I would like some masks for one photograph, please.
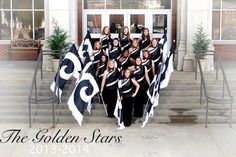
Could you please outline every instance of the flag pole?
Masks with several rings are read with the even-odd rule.
[[[99,92],[98,92],[102,100],[102,103],[106,114],[108,117],[108,114],[105,103],[104,104],[104,100],[102,94]],[[94,67],[92,63],[91,67],[92,65],[92,70],[94,74],[96,74],[94,70]],[[94,77],[97,84],[98,84],[98,81],[96,76]],[[100,100],[99,99],[99,101],[100,101]]]
[[[148,98],[145,108],[145,111],[143,115],[142,127],[141,125],[142,128],[145,127],[145,126],[148,121],[148,116],[150,116],[146,114],[148,114],[147,108],[149,103],[148,103],[150,100],[150,98]]]
[[[98,79],[97,79],[93,64],[93,60],[90,58],[90,60],[92,63],[91,67],[92,65],[92,72],[93,70],[95,80],[98,86]],[[101,93],[99,91],[99,94],[101,97],[104,109],[107,116],[108,116],[108,114],[104,101]],[[90,33],[88,28],[87,30],[89,34],[89,39],[91,45],[91,38]],[[92,56],[88,56],[90,57]]]
[[[105,103],[104,104],[104,100],[102,95],[99,91],[99,94],[101,98],[104,109],[107,116],[108,116],[108,114]]]
[[[150,98],[149,97],[145,105],[143,117],[146,117],[147,109],[148,103]]]

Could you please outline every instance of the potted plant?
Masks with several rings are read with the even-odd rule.
[[[49,36],[48,36],[46,40],[47,44],[47,48],[49,48],[54,54],[50,55],[52,56],[53,67],[54,71],[57,71],[59,62],[60,55],[61,53],[66,51],[69,47],[70,42],[67,42],[68,34],[67,36],[67,31],[65,31],[59,27],[57,22],[54,18],[53,21],[53,25],[54,23],[53,29],[53,33]]]
[[[194,53],[196,54],[199,53],[200,62],[201,62],[203,72],[205,69],[206,61],[205,57],[208,50],[210,44],[210,40],[208,39],[208,35],[204,32],[202,24],[200,24],[197,28],[197,33],[194,34],[194,43],[192,44]],[[196,62],[194,59],[194,67],[196,68],[197,65],[195,64]]]

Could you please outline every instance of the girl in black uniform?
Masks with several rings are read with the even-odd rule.
[[[121,51],[126,50],[124,49],[129,49],[131,45],[130,42],[130,37],[129,28],[126,26],[125,25],[122,29],[122,30],[119,36],[120,43],[121,47]]]
[[[130,58],[130,62],[131,60],[132,64],[135,64],[135,59],[139,57],[140,57],[140,50],[139,46],[138,41],[137,39],[133,39],[131,48],[129,50]]]
[[[143,66],[142,67],[142,62],[140,57],[137,57],[135,61],[135,65],[129,68],[133,71],[133,76],[135,80],[139,83],[140,87],[139,91],[134,99],[134,117],[142,118],[143,114],[143,107],[145,103],[146,105],[147,99],[147,95],[146,93],[150,84],[150,82],[148,74],[147,67]]]
[[[112,44],[110,51],[109,49],[108,55],[109,59],[112,59],[116,61],[118,60],[121,54],[120,47],[119,46],[119,42],[117,38],[114,38]]]
[[[94,70],[96,73],[98,66],[99,62],[100,62],[102,55],[101,45],[99,41],[97,41],[94,43],[93,54],[93,58],[94,56],[93,63]]]
[[[143,52],[143,54],[142,65],[146,67],[147,69],[150,81],[151,83],[152,81],[152,80],[154,77],[155,73],[155,69],[154,62],[150,59],[148,50],[145,49]]]
[[[128,68],[131,64],[129,57],[129,53],[127,49],[125,49],[118,61],[118,67],[120,70],[121,71]]]
[[[129,69],[125,69],[121,80],[119,80],[119,94],[122,106],[123,114],[123,118],[124,126],[127,127],[131,125],[132,119],[133,101],[133,99],[137,94],[140,87],[138,83],[135,79],[131,78],[131,72]],[[135,90],[133,90],[133,88],[135,85]]]
[[[100,88],[101,90],[101,84],[103,76],[104,73],[107,67],[107,58],[103,53],[100,61],[98,64],[98,67],[96,71],[96,75],[98,79],[99,90]]]
[[[104,54],[107,55],[107,52],[110,46],[110,44],[112,40],[111,41],[110,31],[108,26],[105,26],[103,29],[102,33],[100,37],[100,41],[102,48]]]
[[[107,105],[108,118],[109,117],[111,118],[114,117],[114,111],[117,99],[117,90],[118,84],[119,72],[117,68],[115,66],[114,60],[109,60],[108,62],[108,66],[103,75],[103,77],[101,85],[101,92],[103,95],[104,100]]]
[[[140,41],[140,45],[139,43],[141,50],[146,49],[149,47],[151,40],[150,34],[149,33],[149,29],[148,28],[144,28]]]
[[[152,38],[152,43],[148,50],[150,55],[150,59],[152,59],[154,63],[155,67],[155,71],[159,70],[158,69],[158,66],[161,61],[162,63],[162,57],[160,47],[158,45],[158,40],[154,38],[153,40]]]

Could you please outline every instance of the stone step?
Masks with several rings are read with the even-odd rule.
[[[193,103],[193,102],[195,103],[200,101],[200,100],[199,96],[189,96],[184,98],[182,97],[174,97],[174,99],[169,96],[167,96],[163,95],[160,99],[160,103],[174,103],[176,102],[181,103],[188,102]],[[8,95],[6,96],[0,96],[0,103],[3,102],[28,102],[28,98],[27,96],[25,97],[14,95],[15,96]],[[62,97],[62,102],[67,102],[69,97]],[[41,99],[47,99],[50,97],[46,96],[42,96],[37,98]]]
[[[165,117],[167,116],[161,117],[162,116],[158,116],[154,117],[151,117],[149,120],[150,125],[152,123],[192,123],[190,124],[199,123],[205,123],[205,116],[174,116]],[[209,116],[208,119],[208,123],[227,123],[229,122],[229,118],[227,117],[211,116]],[[232,123],[236,123],[236,118],[234,117],[233,116]]]
[[[109,124],[109,123],[113,124],[117,123],[117,120],[114,118],[111,119],[111,118],[95,116],[89,116],[91,117],[84,116],[83,119],[83,123],[100,123]],[[19,115],[13,117],[4,116],[0,116],[0,123],[26,123],[26,125],[29,121],[28,116],[17,116]],[[55,122],[58,124],[62,124],[66,123],[66,124],[70,123],[74,123],[76,124],[77,122],[72,115],[70,116],[56,116],[55,118]],[[32,119],[32,123],[44,123],[49,124],[47,123],[52,123],[52,116],[33,116]]]
[[[24,69],[20,70],[16,70],[12,72],[9,71],[12,71],[7,69],[4,71],[3,72],[1,68],[0,70],[0,74],[5,76],[0,78],[0,81],[10,81],[17,80],[15,81],[26,80],[31,80],[33,76],[33,70],[28,72],[24,72]],[[186,73],[181,73],[174,71],[171,76],[170,83],[172,82],[175,83],[183,83],[187,81],[187,82],[191,83],[195,83],[200,82],[200,76],[197,81],[196,79],[195,81],[194,75]],[[47,83],[49,83],[54,79],[55,73],[43,73],[44,78],[45,80],[45,84],[47,81],[51,81]],[[236,81],[236,74],[227,74],[228,77],[227,78],[229,82],[235,83]],[[214,82],[218,82],[217,81],[215,78],[215,76],[207,76],[206,74],[205,79],[206,81],[214,83]],[[39,81],[40,79],[40,72],[38,72],[37,77]],[[220,78],[219,76],[219,80],[222,80],[221,76]]]
[[[178,116],[172,115],[168,117],[166,116],[158,116],[150,117],[149,120],[148,124],[167,123],[193,123],[191,124],[198,123],[205,123],[205,116]],[[105,116],[84,116],[83,121],[83,123],[96,123],[113,124],[117,124],[117,119],[115,118],[108,118]],[[28,121],[28,116],[16,116],[12,117],[4,116],[0,116],[0,123],[22,123],[27,124],[29,120]],[[66,124],[70,123],[77,124],[76,120],[71,116],[70,117],[60,116],[56,116],[55,119],[56,124]],[[45,123],[47,124],[52,123],[52,116],[33,116],[32,119],[32,123]],[[224,116],[209,116],[208,119],[208,123],[227,123],[229,122],[229,118]],[[236,123],[236,119],[234,116],[231,122]],[[137,124],[133,124],[136,125],[141,125],[141,123]]]
[[[30,86],[31,82],[27,82],[27,85],[17,84],[10,83],[8,84],[4,84],[0,85],[0,93],[8,93],[15,92],[17,93],[22,92],[22,95],[28,92],[29,94]],[[190,92],[198,93],[196,92],[201,93],[199,92],[200,88],[200,85],[169,85],[168,87],[160,90],[160,93],[171,92],[177,92],[178,94],[178,91],[184,93],[192,93]],[[223,88],[222,85],[210,85],[212,86],[207,85],[207,91],[212,92],[221,92]],[[41,92],[50,92],[50,84],[46,85],[39,85],[38,87],[38,91]],[[66,85],[63,92],[65,93],[69,93],[73,90],[75,86],[73,85]],[[232,93],[232,95],[236,95],[234,93],[236,90],[236,85],[230,85],[229,87]]]
[[[184,102],[186,103],[159,103],[157,110],[166,110],[175,109],[193,110],[197,110],[202,109],[200,110],[205,110],[206,104],[200,105],[199,102],[195,103],[188,103]],[[14,110],[23,109],[28,111],[28,102],[5,102],[1,103],[1,109],[4,110],[8,111],[14,109]],[[52,105],[50,104],[31,104],[33,110],[34,109],[43,109],[48,110],[51,112]],[[209,104],[209,109],[215,110],[220,109],[218,110],[223,109],[221,110],[227,109],[231,106],[229,105],[213,104]],[[55,108],[58,109],[66,109],[67,111],[68,107],[67,102],[66,102],[59,104],[55,104]],[[98,110],[104,110],[104,106],[103,105],[98,103],[94,103],[93,105],[93,109]],[[233,105],[233,109],[236,109],[236,105]]]
[[[182,108],[176,109],[178,108],[166,109],[162,109],[156,108],[155,111],[155,115],[153,116],[167,116],[167,117],[171,115],[174,116],[201,116],[205,115],[205,109],[186,109]],[[10,110],[6,110],[1,108],[0,111],[0,115],[3,116],[7,116],[12,117],[10,116],[15,115],[24,116],[29,114],[28,109],[29,108],[14,109]],[[52,115],[52,110],[41,108],[32,108],[32,116],[48,116]],[[228,116],[230,110],[228,109],[209,109],[209,116]],[[60,116],[72,116],[71,111],[67,108],[55,108],[55,115]],[[105,110],[103,109],[92,109],[90,116],[105,116]],[[233,110],[233,115],[236,116],[236,109]],[[85,111],[84,115],[87,116],[89,115],[87,111]]]
[[[173,97],[184,96],[200,96],[200,91],[196,89],[194,90],[181,90],[167,89],[163,89],[161,90],[160,91],[160,97],[163,96],[169,96]],[[30,92],[29,89],[6,89],[0,91],[0,99],[1,97],[10,96],[22,96],[22,98],[23,98],[29,95]],[[38,96],[51,96],[53,95],[52,91],[48,89],[44,89],[44,90],[41,89],[37,92]],[[208,91],[209,95],[214,96],[222,96],[222,90],[210,89],[206,91]],[[63,97],[68,97],[71,95],[72,91],[73,90],[67,90],[63,91]],[[233,95],[236,95],[236,89],[235,91],[231,91],[232,96]]]
[[[24,79],[25,80],[4,80],[0,80],[0,88],[3,90],[13,90],[26,89],[30,89],[31,83],[33,81]],[[199,90],[200,88],[200,84],[194,84],[187,82],[183,83],[175,82],[170,82],[167,88],[161,90],[173,90],[171,89],[178,90]],[[52,82],[52,80],[39,80],[37,84],[39,90],[43,90],[47,89],[48,90]],[[222,82],[218,83],[212,82],[214,83],[208,83],[207,81],[206,85],[207,89],[212,90],[218,90],[222,89]],[[74,89],[74,85],[73,81],[68,81],[65,88],[63,89],[68,90],[72,90]],[[236,90],[236,82],[229,82],[229,88],[232,90]]]

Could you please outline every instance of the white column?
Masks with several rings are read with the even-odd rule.
[[[45,0],[44,6],[45,10],[45,37],[46,39],[49,35],[49,30],[50,26],[49,28],[50,23],[49,14],[50,16],[49,5],[49,0]],[[43,56],[43,64],[42,66],[43,70],[50,71],[52,71],[52,64],[48,63],[50,62],[49,56]],[[46,40],[44,41],[42,41],[43,46],[42,48],[43,50],[47,49]]]
[[[178,0],[177,3],[177,70],[183,70],[183,62],[184,56],[186,52],[186,38],[187,34],[186,30],[187,16],[187,0]]]
[[[69,2],[71,1],[65,0],[59,0],[61,1],[55,0],[49,0],[49,30],[49,34],[51,34],[53,30],[53,25],[52,20],[53,18],[57,21],[59,26],[63,29],[69,33],[69,16],[70,18],[69,9],[70,11]]]
[[[197,31],[197,28],[199,24],[203,24],[202,25],[204,29],[210,40],[211,39],[212,25],[212,20],[211,22],[212,16],[212,1],[210,0],[197,0],[199,1],[193,0],[188,0],[187,5],[187,30],[186,28],[187,33],[186,48],[186,53],[184,57],[183,66],[183,71],[193,71],[193,60],[195,56],[195,55],[193,52],[193,47],[192,47],[194,35]]]
[[[77,12],[78,6],[78,0],[69,0],[69,8],[70,6],[69,13],[69,30],[70,42],[75,43],[79,42],[78,41],[78,15],[77,17],[78,10]]]
[[[59,0],[61,1],[55,0],[45,0],[45,34],[46,38],[53,33],[53,25],[52,20],[53,18],[57,21],[59,26],[63,29],[68,32],[68,35],[70,35],[70,25],[69,21],[70,21],[69,14],[70,10],[69,3],[71,3],[67,0]],[[43,56],[43,69],[51,72],[52,68],[50,56]],[[47,44],[46,42],[42,43],[44,44],[43,49],[49,49],[47,48]],[[72,32],[71,34],[73,34]]]

